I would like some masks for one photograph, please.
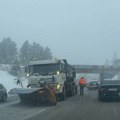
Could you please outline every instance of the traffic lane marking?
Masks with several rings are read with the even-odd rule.
[[[47,108],[43,108],[43,109],[39,111],[28,116],[24,118],[24,120],[28,119],[34,116],[36,116],[41,113],[47,110]]]

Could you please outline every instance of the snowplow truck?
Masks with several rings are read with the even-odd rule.
[[[31,61],[28,66],[25,67],[25,72],[27,76],[28,80],[28,83],[27,88],[19,88],[13,89],[11,93],[15,93],[18,94],[22,102],[23,101],[31,101],[35,102],[48,103],[54,105],[57,103],[57,100],[65,100],[66,98],[67,97],[75,95],[77,92],[77,87],[74,80],[75,80],[76,75],[75,70],[71,65],[66,62],[68,61],[64,59],[60,60],[54,59],[56,60],[49,60],[35,61]]]

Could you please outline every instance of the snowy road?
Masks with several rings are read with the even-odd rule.
[[[34,116],[36,116],[36,115],[41,113],[48,109],[50,107],[44,107],[40,106],[30,105],[21,104],[18,96],[11,96],[13,97],[9,97],[6,103],[0,103],[0,120],[23,120],[28,119]]]
[[[55,106],[43,106],[27,105],[21,104],[17,96],[16,96],[9,98],[7,102],[5,103],[0,103],[0,120],[119,120],[120,118],[120,113],[119,115],[120,107],[120,102],[114,102],[116,101],[110,102],[99,102],[97,99],[97,91],[89,90],[86,89],[85,94],[83,97],[79,95],[79,94],[73,97],[69,98],[64,101],[60,102]]]

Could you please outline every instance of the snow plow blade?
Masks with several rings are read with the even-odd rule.
[[[9,94],[18,94],[21,101],[21,102],[28,103],[28,102],[38,104],[54,105],[58,104],[57,103],[55,95],[52,90],[48,87],[43,87],[45,88],[15,88],[10,90]]]
[[[12,94],[29,94],[42,90],[46,89],[44,88],[13,88],[15,89],[11,89],[9,93]]]

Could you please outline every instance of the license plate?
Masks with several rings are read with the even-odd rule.
[[[115,88],[109,88],[108,91],[117,91],[117,89]]]

